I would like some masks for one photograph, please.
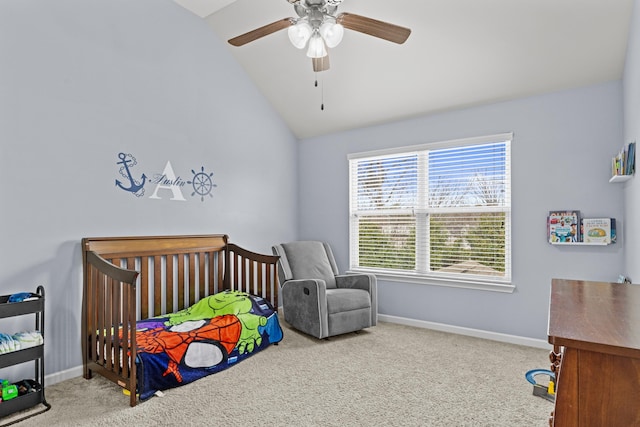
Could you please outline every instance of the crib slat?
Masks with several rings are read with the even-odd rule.
[[[166,269],[165,304],[165,312],[170,313],[174,312],[174,261],[177,255],[167,255],[166,260]]]
[[[149,317],[149,261],[148,257],[141,257],[140,264],[140,306],[140,315],[143,320]]]
[[[266,278],[266,287],[265,291],[266,299],[271,302],[273,306],[277,309],[278,308],[277,289],[278,283],[277,274],[277,270],[274,264],[270,264],[266,266],[267,271]]]
[[[130,313],[129,297],[131,290],[131,286],[126,286],[123,290],[122,297],[123,301],[122,312],[122,325],[120,333],[122,337],[121,345],[123,358],[122,363],[122,377],[129,378],[129,366],[128,359],[130,339],[128,328]]]
[[[203,298],[205,295],[205,288],[206,284],[205,281],[206,259],[205,252],[198,252],[198,289],[199,291],[198,296],[198,300]]]
[[[195,254],[190,252],[188,256],[189,270],[189,291],[188,289],[189,295],[189,306],[195,304],[196,300],[195,299],[195,292],[197,288],[197,284],[195,282]]]
[[[105,325],[104,320],[104,313],[105,301],[104,292],[106,284],[107,278],[103,276],[99,280],[99,284],[97,292],[97,319],[96,326],[98,334],[98,344],[96,352],[97,359],[95,360],[98,364],[102,365],[103,355],[105,342],[104,333],[104,329]]]
[[[121,297],[120,292],[121,286],[121,282],[114,280],[112,294],[113,292],[112,301],[112,325],[120,325],[122,322],[120,310],[121,304]],[[114,367],[117,372],[121,372],[120,338],[118,328],[114,327],[113,335]]]
[[[265,294],[264,285],[266,266],[265,264],[258,264],[258,268],[256,280],[256,287],[257,285],[256,295],[263,295]]]
[[[130,364],[129,374],[127,387],[130,393],[130,406],[135,406],[137,399],[136,395],[137,377],[137,371],[135,368],[135,359],[137,352],[137,347],[135,338],[136,326],[136,287],[134,283],[132,286],[128,287],[128,297],[126,300],[128,305],[129,317],[128,321],[124,322],[123,331],[126,335],[127,339],[126,341],[130,343],[128,351],[126,347],[123,350],[123,354],[129,355],[125,364]]]
[[[238,290],[240,285],[239,280],[240,271],[240,267],[238,261],[238,256],[235,252],[232,256],[233,260],[233,285],[232,289]]]
[[[87,331],[85,331],[85,337],[89,336],[90,338],[83,340],[88,347],[88,359],[95,362],[96,358],[95,351],[97,343],[95,334],[97,322],[97,316],[98,310],[96,301],[97,297],[97,289],[99,282],[98,269],[92,266],[91,271],[91,284],[86,288],[88,289],[87,296],[87,309],[88,313],[87,318]],[[91,374],[86,371],[87,376]]]
[[[153,306],[153,316],[160,316],[162,313],[162,256],[154,256],[153,259],[154,263],[154,267]]]
[[[185,307],[184,302],[185,304],[185,297],[184,274],[185,274],[184,265],[185,255],[181,254],[178,257],[178,305],[177,309],[180,310]]]
[[[223,256],[218,252],[216,252],[217,264],[217,273],[216,288],[214,293],[221,292],[224,288],[224,264],[225,260]]]
[[[257,290],[257,282],[255,279],[255,273],[254,268],[256,264],[255,262],[251,260],[246,260],[249,264],[249,276],[247,280],[247,286],[250,288],[249,293],[256,295],[260,295],[260,294]],[[251,285],[253,285],[253,288],[251,288]]]
[[[208,265],[207,263],[208,274],[206,284],[206,292],[207,296],[214,294],[215,276],[215,252],[208,252]]]
[[[109,276],[106,281],[105,294],[105,308],[104,327],[102,330],[105,336],[105,343],[104,350],[105,354],[104,363],[107,369],[112,370],[113,368],[112,352],[115,350],[113,346],[113,330],[111,325],[115,325],[112,318],[113,294],[114,280]]]

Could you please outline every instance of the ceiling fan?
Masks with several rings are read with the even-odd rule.
[[[342,39],[345,28],[400,44],[404,43],[411,33],[410,29],[385,22],[350,13],[337,13],[337,8],[343,0],[286,0],[293,5],[298,18],[285,18],[233,38],[227,41],[234,46],[241,46],[283,29],[288,28],[289,39],[295,47],[302,49],[308,45],[307,56],[311,58],[314,71],[318,72],[329,69],[329,60],[327,48],[332,48],[338,45]]]

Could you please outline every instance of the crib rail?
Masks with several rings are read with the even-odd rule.
[[[227,255],[225,280],[224,284],[226,289],[238,290],[255,295],[260,295],[268,301],[277,309],[278,305],[278,288],[277,263],[280,256],[258,254],[242,248],[230,242],[227,246],[226,256]]]
[[[135,405],[136,369],[131,364],[128,356],[136,354],[135,328],[136,322],[136,280],[139,272],[118,268],[92,251],[85,252],[85,289],[83,295],[83,323],[82,321],[83,374],[85,378],[90,379],[94,370],[130,391],[131,405]]]

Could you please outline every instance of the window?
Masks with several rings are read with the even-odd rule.
[[[510,231],[511,227],[510,156],[511,133],[443,142],[383,151],[349,155],[350,181],[350,270],[372,272],[385,279],[420,282],[441,285],[512,292]]]

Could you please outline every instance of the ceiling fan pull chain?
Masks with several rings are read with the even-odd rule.
[[[323,112],[324,108],[324,93],[323,82],[321,79],[320,83],[321,95],[321,106],[320,108]],[[316,71],[315,76],[315,78],[314,87],[318,87],[318,74]]]

